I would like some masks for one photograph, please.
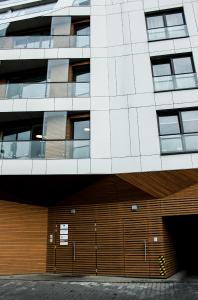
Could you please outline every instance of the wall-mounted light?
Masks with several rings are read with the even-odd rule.
[[[85,130],[83,131],[89,132],[90,130],[91,129],[87,127],[83,129]]]
[[[42,139],[42,135],[37,134],[36,137],[36,138],[41,139]]]
[[[72,214],[76,214],[76,209],[72,208],[71,210],[70,208],[70,213]]]
[[[138,211],[140,209],[138,205],[132,205],[131,208],[132,211]]]

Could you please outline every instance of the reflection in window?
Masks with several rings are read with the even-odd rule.
[[[90,138],[90,121],[88,120],[83,121],[79,120],[75,121],[74,122],[74,140],[89,140]]]
[[[146,19],[147,29],[149,41],[161,40],[166,39],[179,38],[188,36],[188,33],[185,19],[183,10],[182,8],[180,9],[174,10],[162,11],[155,13],[150,13],[146,14]]]
[[[161,91],[172,90],[192,88],[196,88],[198,85],[197,75],[195,69],[192,56],[191,54],[185,54],[183,55],[176,55],[168,57],[155,57],[151,59],[155,91]]]
[[[159,117],[160,133],[161,135],[170,134],[179,134],[180,132],[180,130],[178,116],[174,116],[174,115],[172,116],[165,116]]]
[[[190,110],[188,111],[182,111],[162,112],[158,112],[159,128],[161,150],[162,154],[177,153],[194,152],[192,151],[198,152],[198,110]]]

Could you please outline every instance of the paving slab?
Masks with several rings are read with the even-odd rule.
[[[152,300],[198,300],[198,280],[192,282],[188,281],[172,281],[148,279],[138,279],[118,277],[89,276],[77,277],[68,277],[62,274],[52,275],[48,274],[40,275],[15,276],[0,276],[0,300],[71,300]]]

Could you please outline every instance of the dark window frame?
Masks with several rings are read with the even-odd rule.
[[[196,73],[195,62],[194,64],[193,54],[190,52],[186,53],[178,54],[169,55],[161,56],[154,57],[156,56],[150,58],[151,62],[152,70],[152,74],[153,78],[158,77],[171,76],[185,74],[189,74]],[[176,75],[175,71],[174,64],[173,60],[176,58],[188,58],[186,57],[190,57],[191,63],[192,68],[193,72],[183,73],[177,73]],[[154,73],[153,69],[153,65],[159,65],[164,63],[164,62],[170,65],[171,73],[170,75],[165,75],[155,76]],[[157,63],[152,63],[156,60]]]
[[[149,36],[148,34],[149,30],[153,30],[163,28],[165,29],[166,28],[182,26],[187,26],[186,18],[185,15],[183,6],[178,8],[174,8],[157,11],[146,12],[145,15],[146,30],[147,30],[148,41],[151,42],[162,41],[166,40],[184,38],[189,37],[189,34],[183,37],[175,37],[160,39],[153,40],[149,40]],[[182,15],[183,23],[182,25],[178,25],[168,26],[166,18],[166,15],[176,14],[177,13],[181,13]],[[159,17],[157,16],[161,16],[163,20],[164,26],[157,27],[151,28],[148,27],[148,23],[147,18],[152,17]],[[188,30],[187,31],[188,33]]]
[[[193,131],[191,132],[185,133],[182,119],[182,112],[193,111],[198,111],[198,107],[193,107],[195,108],[190,107],[192,108],[174,109],[170,110],[156,111],[157,115],[157,119],[158,131],[160,142],[160,149],[161,153],[160,153],[162,156],[169,155],[183,154],[198,153],[198,150],[184,151],[186,150],[181,151],[167,152],[162,152],[161,143],[161,137],[170,136],[181,136],[193,134],[198,134],[198,128],[197,131]],[[180,130],[180,133],[170,134],[161,134],[160,131],[160,123],[159,121],[160,117],[165,117],[168,116],[177,116],[178,118],[178,122]],[[182,144],[182,148],[185,149],[185,147],[183,139],[181,139]]]

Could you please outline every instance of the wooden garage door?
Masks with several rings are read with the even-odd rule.
[[[119,276],[124,275],[124,259],[123,236],[123,225],[121,221],[117,220],[113,221],[114,220],[108,221],[104,222],[99,221],[97,224],[97,229],[96,233],[97,237],[97,271],[98,275],[110,275]]]
[[[91,222],[92,223],[88,222],[84,221],[85,222],[77,222],[79,223],[73,225],[73,230],[72,228],[73,233],[72,237],[73,255],[72,259],[73,265],[73,275],[88,275],[86,274],[95,275],[96,273],[96,268],[97,270],[96,263],[96,240],[95,227],[95,223]]]
[[[132,219],[126,220],[124,222],[124,240],[125,262],[125,275],[127,276],[140,277],[144,277],[149,276],[149,253],[147,229],[145,222],[144,224],[141,217],[138,222],[137,218],[135,224]]]

